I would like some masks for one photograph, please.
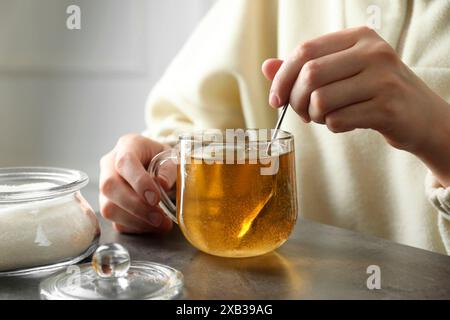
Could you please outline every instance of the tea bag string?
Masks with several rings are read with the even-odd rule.
[[[281,125],[287,110],[289,103],[286,103],[283,107],[279,117],[270,141],[267,147],[266,153],[269,155],[271,155],[271,148],[272,144],[276,138],[280,129]]]

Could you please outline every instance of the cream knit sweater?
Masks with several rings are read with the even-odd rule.
[[[347,27],[364,25],[373,17],[369,5],[377,5],[381,18],[378,33],[397,50],[403,61],[435,91],[450,102],[450,1],[444,0],[368,0],[222,0],[217,3],[203,20],[149,96],[146,115],[148,125],[147,136],[165,142],[175,142],[177,132],[197,128],[272,128],[278,114],[268,106],[269,82],[263,78],[260,70],[262,62],[269,57],[285,57],[300,42]],[[414,155],[391,148],[376,131],[360,130],[342,134],[332,134],[325,126],[303,123],[293,111],[289,110],[282,127],[295,135],[300,215],[320,222],[359,231],[408,245],[446,254],[450,254],[450,191],[437,185],[423,164]]]

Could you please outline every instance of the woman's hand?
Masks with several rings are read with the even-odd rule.
[[[394,49],[372,30],[366,27],[360,27],[332,33],[304,43],[297,47],[287,60],[269,59],[263,65],[263,72],[269,80],[273,80],[270,93],[269,102],[274,107],[279,107],[288,102],[306,123],[312,121],[325,125],[333,132],[346,132],[359,128],[374,129],[381,133],[392,146],[408,151],[416,155],[424,161],[443,185],[450,185],[450,105],[430,89],[401,61]]]
[[[103,157],[100,162],[100,209],[103,216],[112,221],[115,229],[120,232],[131,233],[165,232],[171,229],[172,223],[158,206],[160,196],[157,186],[146,169],[154,156],[168,147],[162,145],[157,142],[136,134],[124,135],[119,139],[114,149]],[[167,188],[170,180],[170,175],[162,182]]]

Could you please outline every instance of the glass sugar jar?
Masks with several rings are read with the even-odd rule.
[[[14,168],[0,168],[0,276],[28,275],[40,272],[53,271],[68,265],[76,263],[88,257],[97,248],[100,232],[99,223],[93,210],[79,191],[87,185],[89,180],[86,174],[77,170],[43,167],[16,167]]]

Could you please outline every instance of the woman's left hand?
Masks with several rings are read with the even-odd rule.
[[[435,93],[403,63],[393,48],[374,31],[366,27],[359,27],[328,34],[300,45],[291,54],[285,62],[275,59],[266,60],[263,66],[263,72],[268,79],[273,80],[271,88],[269,102],[274,107],[279,107],[288,102],[306,123],[312,121],[325,125],[333,132],[345,132],[360,128],[373,129],[381,133],[392,146],[411,152],[423,160],[435,174],[441,183],[450,185],[450,105]],[[442,151],[443,144],[447,144],[448,150]]]

